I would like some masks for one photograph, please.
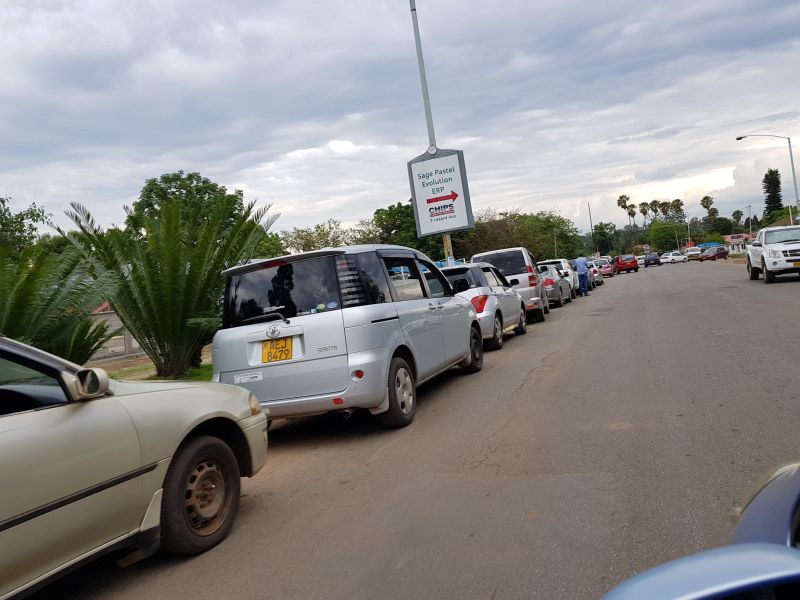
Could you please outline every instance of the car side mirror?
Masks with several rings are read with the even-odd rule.
[[[519,280],[515,278],[511,279],[510,279],[508,283],[511,285],[509,286],[514,286],[519,284]]]
[[[751,245],[754,247],[762,247],[762,243],[757,241],[754,242],[753,241]]]
[[[98,368],[89,368],[78,371],[76,378],[76,400],[84,400],[94,398],[105,395],[109,388],[109,378],[105,370]]]
[[[469,290],[469,283],[466,278],[461,278],[456,280],[453,284],[453,288],[456,294],[462,292]]]

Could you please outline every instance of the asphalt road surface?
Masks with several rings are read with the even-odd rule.
[[[105,558],[43,589],[35,598],[219,599],[596,598],[623,579],[669,559],[727,543],[735,522],[735,511],[765,469],[800,457],[798,378],[799,280],[795,275],[772,285],[747,280],[744,266],[726,262],[653,267],[614,277],[590,296],[551,312],[546,323],[531,326],[526,337],[509,337],[502,351],[487,353],[483,371],[476,375],[448,374],[420,388],[417,420],[404,430],[386,431],[364,413],[346,420],[337,414],[275,425],[267,467],[252,481],[245,481],[240,517],[228,541],[204,555],[186,560],[155,557],[123,570]]]

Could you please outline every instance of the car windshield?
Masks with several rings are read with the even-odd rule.
[[[496,267],[502,274],[507,276],[526,272],[527,268],[522,251],[518,250],[492,252],[474,256],[473,262],[484,262],[489,263]]]
[[[270,261],[255,270],[232,275],[226,285],[223,315],[223,327],[233,327],[268,318],[273,314],[277,318],[288,318],[339,309],[341,303],[333,257],[327,256],[294,262]]]
[[[765,232],[765,243],[770,244],[789,242],[800,241],[800,227],[795,227]]]

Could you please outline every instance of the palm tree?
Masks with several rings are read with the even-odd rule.
[[[114,290],[109,277],[91,277],[87,264],[76,252],[68,250],[61,254],[48,253],[41,248],[34,247],[24,250],[21,255],[13,257],[9,255],[0,256],[0,330],[4,335],[32,345],[78,364],[84,364],[109,339],[118,334],[120,330],[110,331],[106,322],[94,322],[90,316],[91,311],[101,305],[105,297]]]
[[[646,227],[646,220],[649,213],[649,206],[647,202],[643,202],[638,205],[639,209],[639,212],[642,214],[644,222],[644,226]]]
[[[653,200],[649,202],[650,211],[652,220],[656,220],[658,216],[660,208],[660,202],[657,200]]]
[[[700,201],[701,206],[706,210],[709,211],[709,210],[713,204],[714,201],[713,197],[706,195]]]
[[[198,219],[181,210],[180,197],[163,199],[151,213],[142,215],[137,222],[137,231],[102,230],[84,207],[75,203],[67,214],[80,231],[71,235],[71,240],[92,263],[97,271],[114,277],[119,286],[109,300],[123,323],[153,362],[160,377],[176,377],[184,374],[202,347],[210,341],[219,324],[219,300],[223,290],[222,270],[248,257],[275,217],[264,220],[269,206],[257,210],[253,203],[237,209],[230,198],[221,199]]]
[[[672,207],[671,203],[667,201],[659,202],[659,209],[665,219],[669,217]]]
[[[637,209],[635,205],[634,204],[630,204],[627,208],[627,212],[630,220],[631,218],[632,220],[633,226],[636,226],[635,217],[636,217]]]
[[[623,194],[618,197],[617,203],[618,207],[627,212],[629,217],[629,226],[631,223],[631,217],[629,209],[629,204],[630,200],[629,196]]]
[[[677,198],[671,201],[671,211],[675,216],[683,218],[684,214],[684,202],[680,199]]]
[[[743,212],[742,211],[737,209],[737,210],[733,211],[732,215],[732,219],[734,223],[737,227],[741,225],[741,221],[743,216]]]

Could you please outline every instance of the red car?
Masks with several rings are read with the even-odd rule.
[[[633,254],[626,254],[624,255],[616,256],[613,262],[616,274],[625,271],[629,273],[632,271],[638,272],[639,268],[638,262],[636,258]]]
[[[699,257],[699,261],[702,262],[706,260],[712,260],[723,259],[727,260],[729,252],[726,248],[721,246],[707,248]]]

